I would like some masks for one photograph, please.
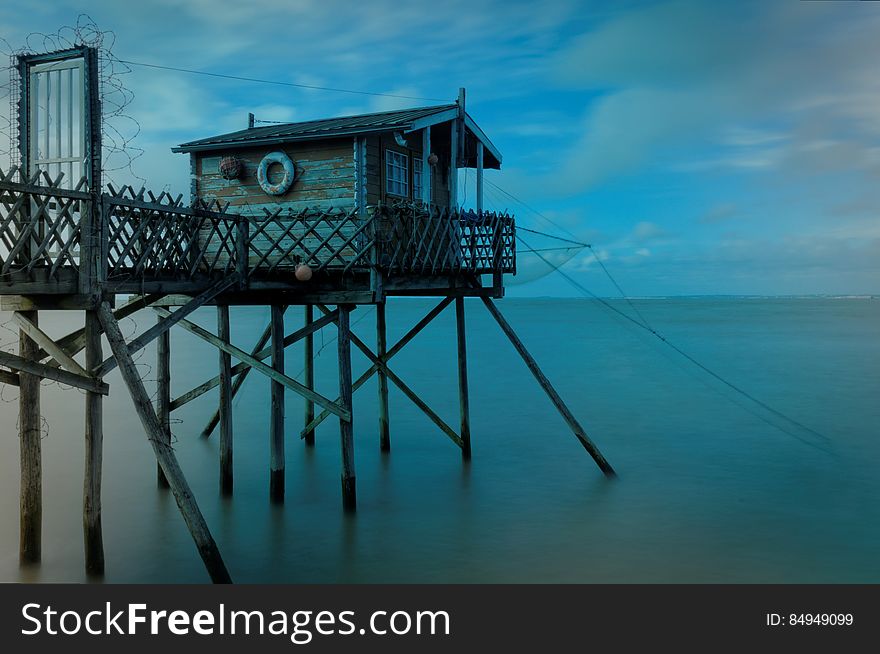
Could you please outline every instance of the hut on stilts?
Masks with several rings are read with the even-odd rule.
[[[19,387],[21,456],[21,561],[38,562],[41,555],[40,381],[47,378],[86,391],[84,522],[86,570],[100,574],[104,569],[101,523],[102,399],[110,392],[105,375],[118,368],[158,463],[158,484],[171,490],[213,582],[230,582],[230,575],[174,453],[169,425],[171,412],[218,386],[219,407],[201,433],[219,432],[219,481],[222,492],[233,492],[232,400],[252,370],[271,379],[269,497],[277,503],[284,500],[285,392],[304,398],[302,441],[313,446],[316,426],[331,416],[339,421],[341,437],[341,494],[344,510],[356,510],[352,394],[374,376],[378,378],[379,448],[391,450],[388,383],[395,385],[469,458],[471,453],[464,298],[480,298],[579,440],[607,476],[615,474],[498,309],[495,301],[504,296],[504,275],[516,271],[515,226],[513,216],[483,210],[483,169],[501,167],[501,154],[466,111],[464,89],[454,103],[414,109],[259,127],[214,137],[191,141],[174,149],[190,156],[192,197],[186,205],[180,196],[102,184],[99,62],[93,47],[17,57],[19,164],[0,174],[0,307],[12,312],[21,337],[18,354],[0,352],[0,382]],[[456,429],[443,420],[390,368],[390,360],[450,304],[456,311],[460,423]],[[182,328],[214,346],[219,354],[219,374],[174,399],[170,394],[171,362],[169,329]],[[313,366],[315,333],[333,324],[337,331],[339,395],[334,399],[315,392]],[[434,296],[440,301],[395,344],[386,343],[386,301],[398,296]],[[253,348],[243,349],[230,342],[231,308],[244,305],[269,305],[271,319]],[[84,312],[84,327],[54,339],[40,327],[40,310]],[[132,357],[155,340],[158,359],[158,396],[154,406]],[[365,304],[377,307],[375,349],[350,331],[350,313]],[[457,172],[462,166],[476,169],[476,207],[467,210],[457,204]],[[126,341],[118,321],[146,308],[156,313],[156,324]],[[306,364],[303,382],[284,373],[284,349],[303,342]],[[216,334],[188,320],[196,308],[216,306]],[[370,368],[353,381],[350,353],[353,345],[371,361]],[[294,307],[304,314],[304,326],[285,334],[284,317]]]

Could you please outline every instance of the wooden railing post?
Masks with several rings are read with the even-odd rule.
[[[249,239],[249,219],[245,216],[239,216],[237,222],[236,244],[237,270],[239,277],[239,286],[242,290],[247,287],[249,270],[248,263]]]

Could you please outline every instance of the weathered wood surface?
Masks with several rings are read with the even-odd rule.
[[[20,563],[25,564],[38,563],[41,559],[42,527],[42,473],[40,391],[40,378],[31,371],[22,370],[20,374],[19,407],[20,469]],[[19,350],[22,360],[36,365],[35,361],[39,349],[36,343],[24,332],[20,332]],[[34,324],[38,324],[38,312],[25,312],[23,317]]]
[[[109,394],[109,386],[97,379],[83,376],[37,362],[35,359],[37,355],[36,350],[32,356],[26,359],[0,350],[0,364],[17,371],[56,381],[85,390],[92,391],[105,395]]]
[[[380,451],[387,452],[391,450],[390,439],[388,391],[387,375],[380,369],[378,375],[379,428]],[[384,302],[376,305],[377,331],[377,357],[386,363],[387,350],[386,335],[386,305]]]
[[[471,458],[471,444],[469,402],[469,393],[467,359],[466,333],[465,310],[464,298],[459,297],[455,299],[456,320],[458,376],[459,388],[460,420],[461,420],[460,435],[462,443],[462,456],[466,460]]]
[[[446,298],[442,300],[414,326],[388,351],[385,359],[386,363],[400,351],[453,301],[452,298]],[[374,364],[355,381],[353,385],[353,391],[357,390],[373,376],[379,369],[379,365]],[[307,430],[314,429],[322,422],[331,415],[331,412],[325,410],[309,423],[301,433],[301,439]],[[330,311],[324,307],[321,311]]]
[[[231,372],[235,379],[231,392],[233,399],[243,385],[251,370],[250,366],[243,364],[239,372]],[[198,394],[187,398],[186,395],[179,398],[180,403],[175,405],[176,408],[208,391],[221,381],[219,375],[193,390],[201,390]],[[264,330],[251,352],[251,356],[255,357],[264,347],[269,340],[271,333],[271,323]],[[217,408],[201,433],[202,437],[208,438],[219,423],[220,417],[220,407]]]
[[[100,575],[104,573],[104,556],[102,522],[102,473],[103,451],[103,431],[102,398],[100,394],[86,391],[85,428],[85,462],[83,500],[83,523],[85,562],[87,574]],[[85,363],[88,368],[99,364],[102,359],[101,328],[99,318],[95,311],[87,311],[85,318]]]
[[[348,412],[327,398],[306,388],[303,384],[283,374],[279,373],[259,359],[261,352],[255,358],[233,345],[225,343],[214,335],[195,324],[185,319],[180,321],[180,326],[218,348],[229,353],[238,360],[301,395],[310,398],[339,417],[349,418]],[[161,315],[170,315],[169,311],[154,306],[155,311]],[[232,372],[243,369],[235,365]],[[318,324],[317,320],[312,327]],[[331,318],[326,322],[332,322]]]
[[[171,410],[171,364],[170,331],[164,331],[157,338],[157,397],[156,406],[157,416],[163,429],[163,433],[166,442],[170,447],[171,441],[170,414]],[[157,483],[160,488],[168,488],[168,482],[159,464],[157,462]],[[157,321],[161,322],[163,320],[161,316],[157,316]]]
[[[445,434],[461,448],[462,444],[460,436],[437,414],[399,377],[389,368],[386,363],[381,361],[363,341],[353,333],[349,332],[350,343],[353,344],[376,366],[377,370],[383,371],[390,380]],[[327,307],[319,306],[322,311],[328,311]]]
[[[154,301],[160,299],[160,295],[153,294],[144,296],[135,296],[114,311],[114,315],[119,321],[150,305]],[[84,349],[86,340],[85,329],[79,329],[57,340],[57,344],[69,355],[74,356]],[[39,356],[42,359],[50,355],[44,351],[41,351]],[[50,361],[49,365],[54,365]]]
[[[230,583],[231,579],[219,551],[176,458],[173,449],[165,440],[164,431],[153,408],[138,371],[130,355],[122,333],[109,305],[104,301],[98,310],[101,323],[110,345],[117,359],[122,377],[131,394],[136,412],[146,432],[149,441],[167,479],[178,506],[210,576],[215,583]]]
[[[221,494],[230,495],[233,489],[233,435],[232,412],[232,387],[231,356],[228,352],[220,350],[219,354],[220,386],[219,399],[220,425],[220,484]],[[227,344],[231,342],[230,317],[229,307],[222,305],[217,307],[218,337]]]
[[[481,298],[484,304],[510,341],[539,384],[586,450],[592,457],[605,475],[609,477],[615,476],[615,472],[569,409],[526,348],[513,329],[497,308],[492,300],[488,298]]]
[[[76,361],[61,348],[55,341],[29,320],[23,316],[21,312],[15,312],[12,317],[18,324],[21,330],[29,335],[32,340],[40,346],[61,366],[72,373],[83,376],[90,376],[88,372]]]
[[[351,414],[352,404],[351,337],[349,316],[352,308],[348,305],[343,305],[339,307],[337,348],[338,352],[338,370],[340,394],[340,402]],[[353,430],[353,420],[340,420],[341,451],[342,469],[341,479],[343,508],[347,511],[353,511],[357,509]]]
[[[304,383],[307,388],[314,391],[314,337],[313,333],[309,333],[304,340]],[[306,426],[314,420],[315,410],[314,402],[308,398],[304,398],[304,422]],[[314,323],[314,313],[312,305],[308,304],[304,306],[304,326],[308,328]],[[306,445],[311,446],[315,445],[315,436],[314,429],[303,432],[303,436]]]
[[[272,502],[283,502],[285,493],[284,417],[285,413],[284,398],[284,385],[274,377],[271,381],[270,414],[270,498]],[[283,338],[284,334],[284,313],[280,305],[271,305],[271,357],[272,369],[278,376],[284,376],[285,367]]]
[[[137,337],[128,344],[129,353],[133,355],[152,341],[188,315],[230,287],[237,283],[237,275],[232,275],[217,282],[194,298],[186,304],[167,316],[165,320],[159,321],[146,331]],[[102,377],[118,365],[113,356],[103,362],[94,372],[96,376]]]

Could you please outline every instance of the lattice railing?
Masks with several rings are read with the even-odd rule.
[[[83,190],[86,186],[86,179],[80,179],[73,188],[62,188],[63,173],[54,178],[44,171],[39,171],[28,178],[20,168],[13,168],[7,172],[0,171],[0,276],[7,276],[13,273],[32,273],[43,270],[49,279],[57,279],[63,268],[78,268],[81,243],[81,224],[83,213],[90,211],[92,196]]]
[[[287,211],[279,208],[274,210],[264,209],[264,216],[250,218],[248,243],[249,269],[251,274],[256,272],[265,273],[288,271],[301,263],[309,265],[315,273],[325,270],[340,270],[347,272],[355,268],[368,268],[371,262],[370,254],[374,243],[370,217],[361,217],[355,209],[325,209],[313,208],[296,211]]]
[[[108,280],[147,277],[189,279],[200,273],[230,273],[237,265],[236,240],[239,236],[238,224],[242,220],[239,216],[225,213],[227,207],[215,202],[208,204],[199,201],[193,206],[181,205],[182,196],[174,197],[165,192],[157,196],[143,189],[136,193],[130,186],[117,190],[108,185],[109,192],[102,196],[103,203],[107,275]]]
[[[427,209],[420,205],[408,203],[378,206],[375,213],[378,233],[378,264],[390,272],[424,274],[428,275],[463,272],[482,274],[497,272],[515,273],[515,226],[513,218],[507,214],[493,212],[453,211],[433,206]]]
[[[354,208],[341,209],[265,210],[263,216],[243,216],[226,212],[228,207],[217,202],[182,205],[182,197],[125,187],[100,194],[87,192],[82,179],[73,190],[62,188],[62,175],[55,179],[42,172],[27,179],[18,168],[8,173],[0,172],[0,278],[12,283],[24,273],[26,281],[49,284],[46,292],[58,292],[50,285],[65,270],[68,283],[79,284],[79,292],[93,292],[100,283],[182,280],[238,273],[242,279],[289,275],[298,263],[308,264],[314,273],[368,271],[376,267],[391,275],[407,274],[432,275],[466,272],[475,274],[515,272],[515,226],[512,216],[493,212],[451,211],[409,203],[382,205],[363,213]]]

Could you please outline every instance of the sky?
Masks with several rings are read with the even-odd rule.
[[[544,253],[580,284],[603,296],[616,293],[596,261],[600,258],[627,294],[635,296],[697,295],[880,294],[880,7],[874,3],[762,1],[758,2],[626,2],[474,0],[435,2],[308,0],[198,0],[6,2],[0,20],[0,35],[13,49],[23,46],[30,32],[55,32],[86,12],[101,29],[115,33],[114,55],[122,60],[312,85],[453,101],[460,86],[467,87],[467,110],[504,155],[502,171],[487,171],[486,207],[514,212],[519,225],[590,243],[593,249]],[[133,65],[119,78],[135,97],[114,125],[144,152],[131,166],[150,188],[189,192],[188,157],[169,150],[180,142],[245,128],[248,111],[265,120],[292,121],[432,104],[439,102],[302,89],[199,76]],[[508,294],[522,296],[576,296],[581,294],[534,255],[523,254]],[[473,171],[463,181],[465,205],[474,203]],[[531,247],[551,247],[553,240],[532,236]],[[134,181],[125,169],[112,175],[120,183]]]

